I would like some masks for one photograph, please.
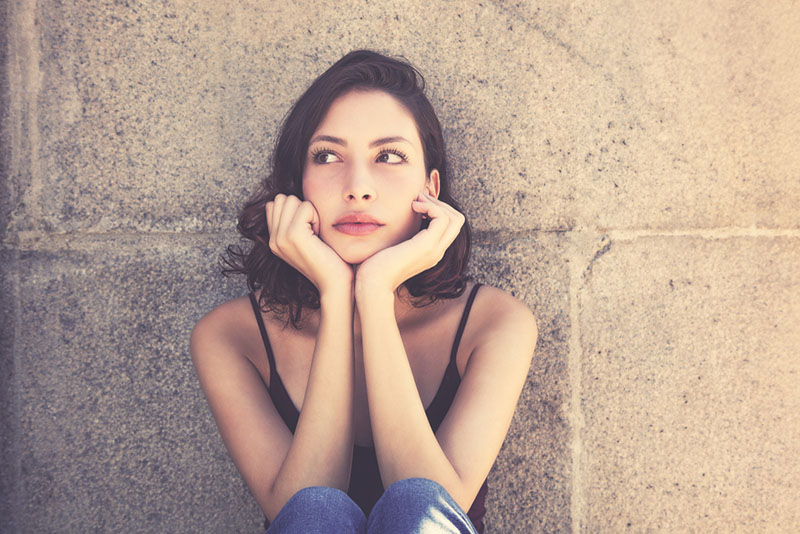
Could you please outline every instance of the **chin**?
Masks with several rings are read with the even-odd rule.
[[[327,244],[347,263],[353,265],[361,264],[369,258],[380,251],[390,247],[408,239],[415,234],[411,231],[409,236],[405,235],[379,239],[372,238],[356,239],[337,239],[338,235],[331,239],[323,238],[323,241]]]
[[[372,251],[366,252],[348,251],[346,252],[340,252],[339,254],[342,259],[347,263],[353,265],[361,264],[378,251]]]
[[[386,246],[379,246],[378,243],[357,242],[343,243],[328,243],[341,258],[347,263],[353,265],[361,264],[369,258],[384,248]]]

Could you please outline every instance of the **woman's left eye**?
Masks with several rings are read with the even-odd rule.
[[[320,164],[333,163],[339,160],[338,156],[332,152],[327,150],[317,150],[312,153],[312,159],[315,163]]]
[[[376,160],[383,163],[398,164],[406,162],[407,158],[405,154],[400,151],[393,149],[388,149],[381,152]]]

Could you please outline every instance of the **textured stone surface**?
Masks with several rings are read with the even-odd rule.
[[[13,503],[16,493],[15,485],[18,479],[15,444],[16,429],[15,404],[13,382],[14,367],[13,350],[15,309],[13,304],[14,282],[9,275],[9,268],[16,254],[14,250],[8,249],[0,243],[0,430],[0,502],[0,518],[9,523],[8,530],[16,528],[11,524]],[[12,152],[11,148],[10,119],[9,77],[6,69],[0,69],[0,236],[4,235],[6,225],[11,208],[10,184],[8,179],[10,174]],[[8,56],[8,24],[7,9],[1,9],[0,14],[0,65],[7,66]],[[0,531],[7,527],[0,526]]]
[[[498,4],[517,29],[525,28],[527,48],[544,80],[522,74],[513,56],[501,55],[513,78],[512,94],[534,91],[526,106],[516,107],[515,97],[502,94],[497,115],[510,131],[518,157],[500,158],[536,176],[522,192],[532,199],[524,203],[536,221],[542,214],[545,227],[552,227],[554,211],[560,218],[595,228],[799,227],[800,216],[794,207],[800,201],[799,156],[794,140],[800,137],[800,100],[795,89],[800,81],[796,58],[800,36],[794,29],[800,22],[800,12],[791,1],[743,4],[720,2],[689,6],[683,2],[594,1],[578,3],[524,1]],[[510,216],[509,203],[491,217],[505,227],[499,218]],[[524,119],[507,115],[521,108]],[[555,210],[539,207],[556,201]],[[507,183],[516,185],[513,171]]]
[[[58,250],[23,251],[13,270],[19,281],[18,371],[21,480],[19,490],[18,532],[41,532],[59,524],[59,531],[125,530],[127,524],[136,524],[138,532],[220,531],[249,532],[257,530],[261,515],[224,450],[193,373],[187,350],[188,333],[196,320],[218,302],[241,293],[241,283],[220,280],[213,267],[222,242],[183,238],[177,243],[131,238],[118,240],[116,250],[108,252],[102,239],[86,240]],[[541,331],[537,356],[515,420],[492,475],[488,522],[492,532],[551,532],[568,530],[568,463],[565,455],[567,430],[561,407],[565,401],[566,271],[562,259],[563,239],[557,234],[543,234],[535,239],[477,242],[472,269],[480,280],[511,290],[537,311]],[[549,281],[533,291],[539,278]]]
[[[17,485],[19,481],[19,451],[17,447],[18,422],[16,416],[17,411],[16,390],[14,381],[15,375],[14,346],[16,312],[14,290],[16,285],[11,270],[17,251],[0,248],[0,430],[0,503],[0,532],[15,532],[13,509],[18,501],[19,494]]]
[[[797,276],[800,182],[798,71],[800,12],[791,0],[746,3],[499,1],[429,3],[417,1],[328,3],[324,2],[69,2],[16,0],[0,9],[0,263],[0,337],[0,518],[0,532],[183,531],[257,531],[260,515],[224,450],[189,365],[186,343],[190,327],[203,311],[240,291],[212,274],[214,257],[233,229],[236,210],[264,172],[278,123],[313,77],[352,48],[368,48],[408,57],[425,75],[449,145],[455,192],[478,231],[472,273],[520,295],[540,318],[538,354],[508,439],[491,476],[489,523],[496,532],[601,532],[695,529],[797,531],[798,469],[786,459],[800,456],[797,413]]]
[[[38,56],[21,60],[42,67],[29,75],[27,98],[36,99],[28,127],[36,130],[29,149],[36,154],[35,172],[19,179],[21,206],[13,219],[15,229],[57,231],[162,230],[177,231],[227,228],[243,195],[263,171],[277,124],[308,82],[347,50],[363,46],[405,55],[426,74],[446,131],[459,192],[479,229],[530,228],[566,229],[578,224],[605,227],[799,226],[792,208],[800,199],[796,170],[799,159],[791,144],[800,134],[794,117],[800,112],[789,52],[800,44],[798,11],[784,3],[734,8],[723,3],[693,15],[681,5],[627,3],[576,8],[563,5],[485,3],[445,5],[441,17],[431,17],[425,3],[403,1],[388,6],[377,2],[343,10],[341,4],[295,3],[250,4],[233,9],[222,3],[195,2],[87,4],[39,3],[35,14],[42,41]]]
[[[565,259],[565,238],[559,233],[541,233],[517,238],[488,235],[477,235],[470,271],[475,279],[507,290],[528,304],[537,318],[539,337],[533,363],[510,430],[490,477],[490,492],[487,501],[487,533],[543,533],[566,532],[570,530],[569,504],[570,484],[569,430],[565,413],[569,398],[567,367],[567,341],[570,328],[568,294],[569,277]]]
[[[5,235],[5,229],[11,209],[12,198],[9,177],[11,173],[12,160],[11,109],[10,74],[7,68],[2,68],[0,72],[0,236]],[[7,66],[9,61],[8,52],[8,9],[0,10],[0,65]]]
[[[257,532],[259,516],[256,506],[227,456],[196,380],[188,353],[188,335],[195,320],[220,301],[240,293],[212,272],[219,244],[190,239],[167,243],[119,239],[115,250],[106,250],[103,243],[83,245],[91,250],[22,252],[16,270],[19,277],[20,307],[16,342],[19,436],[21,475],[17,513],[18,532],[191,532]]]
[[[800,528],[800,468],[796,462],[800,437],[800,360],[798,356],[800,305],[800,238],[710,240],[686,238],[647,238],[615,243],[594,264],[582,295],[581,330],[584,352],[582,380],[586,426],[583,438],[585,446],[584,484],[586,511],[583,531],[590,532],[734,532],[797,532]]]

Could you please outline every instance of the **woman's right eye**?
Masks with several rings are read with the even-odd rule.
[[[312,159],[314,163],[320,164],[324,164],[333,163],[339,160],[338,156],[334,153],[330,151],[326,150],[319,150],[312,153]]]

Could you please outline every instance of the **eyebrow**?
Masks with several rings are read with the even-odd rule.
[[[404,142],[409,144],[413,144],[409,140],[401,136],[392,136],[388,137],[380,138],[371,142],[368,147],[373,148],[385,144],[396,142]],[[317,135],[308,143],[310,145],[316,142],[324,141],[340,145],[346,147],[348,143],[344,139],[328,135]]]

